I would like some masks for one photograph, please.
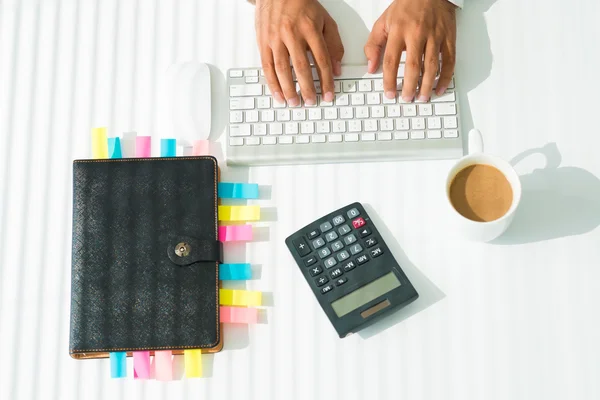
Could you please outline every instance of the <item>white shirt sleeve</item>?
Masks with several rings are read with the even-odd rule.
[[[454,4],[460,8],[464,7],[463,6],[463,0],[447,0],[450,2]]]

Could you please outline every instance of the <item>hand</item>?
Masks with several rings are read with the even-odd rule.
[[[344,51],[336,23],[317,0],[256,0],[256,25],[257,39],[262,61],[262,65],[269,88],[275,99],[281,103],[286,99],[291,106],[297,106],[300,102],[292,77],[290,56],[306,105],[316,105],[316,93],[307,51],[311,52],[318,71],[324,100],[332,102],[334,94],[333,75],[341,75],[341,61]]]
[[[455,6],[446,0],[395,0],[375,23],[364,50],[368,60],[368,69],[371,73],[376,71],[379,65],[382,51],[385,47],[383,59],[384,89],[387,98],[394,98],[396,94],[396,78],[402,52],[406,50],[405,74],[402,91],[402,99],[407,102],[412,101],[415,97],[421,69],[423,69],[423,76],[418,101],[428,101],[430,97],[438,70],[440,51],[442,55],[442,65],[436,92],[441,95],[448,86],[454,73],[456,32]]]

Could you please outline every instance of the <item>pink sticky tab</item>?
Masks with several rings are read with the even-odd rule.
[[[258,321],[258,309],[254,308],[237,307],[221,306],[220,309],[220,323],[233,323],[252,324],[256,324]]]
[[[219,226],[219,241],[223,242],[236,241],[251,241],[253,237],[252,225],[248,224],[244,225]]]
[[[173,368],[172,351],[155,351],[154,363],[155,367],[155,375],[157,380],[162,381],[169,381],[173,380]]]
[[[145,157],[143,158],[151,157],[151,137],[149,136],[140,136],[136,137],[136,157]]]
[[[150,351],[133,351],[134,371],[134,379],[150,379]]]
[[[209,141],[207,140],[198,140],[194,142],[193,151],[193,155],[197,156],[204,155],[208,155],[210,150]]]

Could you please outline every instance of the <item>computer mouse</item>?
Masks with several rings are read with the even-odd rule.
[[[193,61],[173,64],[167,70],[163,88],[161,114],[162,119],[161,130],[166,130],[170,132],[161,132],[162,136],[169,137],[174,137],[181,141],[190,143],[197,140],[208,140],[210,135],[212,114],[211,105],[211,78],[209,66],[204,63]]]

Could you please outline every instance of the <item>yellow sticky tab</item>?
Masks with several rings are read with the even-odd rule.
[[[99,128],[94,128],[92,131],[92,152],[93,158],[98,159],[104,159],[108,158],[108,148],[107,129],[103,127]]]
[[[233,303],[233,290],[225,289],[220,289],[219,291],[220,301],[220,305],[232,305]]]
[[[262,292],[256,291],[235,290],[229,289],[220,289],[220,305],[227,306],[250,306],[250,307],[262,305]]]
[[[260,206],[219,206],[218,211],[219,221],[256,221],[260,220]]]
[[[262,304],[262,292],[256,291],[252,291],[254,292],[247,292],[247,294],[246,305],[250,307],[259,306],[263,305]]]
[[[184,350],[185,373],[187,378],[191,378],[202,377],[202,357],[201,350],[197,349],[192,350]]]

